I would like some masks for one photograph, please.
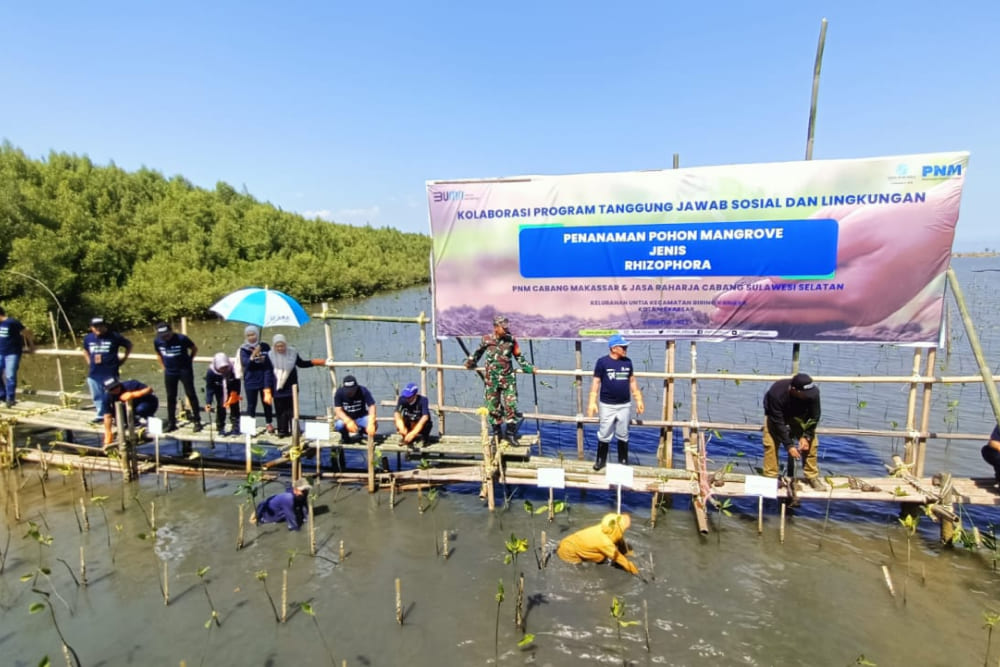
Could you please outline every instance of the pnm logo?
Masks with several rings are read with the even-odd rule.
[[[962,176],[962,165],[958,164],[948,164],[946,165],[922,165],[922,177],[926,178],[930,177],[935,178],[945,178],[953,176]]]
[[[451,191],[437,191],[433,193],[433,202],[460,201],[464,199],[464,192],[453,190]]]

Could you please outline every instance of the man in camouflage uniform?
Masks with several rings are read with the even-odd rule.
[[[517,409],[517,386],[513,363],[515,359],[525,373],[534,373],[535,369],[524,357],[517,342],[510,333],[508,319],[502,315],[496,315],[493,320],[494,332],[483,337],[479,346],[473,354],[465,360],[466,369],[474,370],[480,358],[485,351],[485,399],[489,422],[497,439],[501,439],[503,425],[506,424],[506,437],[512,446],[519,446],[518,433],[520,415]]]

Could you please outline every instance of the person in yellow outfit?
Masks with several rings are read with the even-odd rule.
[[[563,560],[570,563],[591,562],[602,563],[609,560],[631,574],[639,575],[638,569],[626,556],[630,551],[624,539],[624,534],[631,524],[630,516],[622,514],[610,513],[604,516],[599,524],[578,531],[564,538],[559,544],[557,555]]]

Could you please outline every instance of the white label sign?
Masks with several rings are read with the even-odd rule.
[[[254,417],[246,416],[241,416],[240,421],[240,428],[241,432],[251,435],[256,433],[256,421]]]
[[[761,476],[749,475],[745,475],[745,491],[747,495],[756,496],[760,496],[773,499],[777,498],[778,482],[777,478],[770,478]]]
[[[147,433],[152,436],[158,436],[163,434],[163,423],[161,418],[155,417],[149,417],[147,420]]]
[[[630,466],[620,464],[608,463],[606,470],[606,480],[609,485],[616,485],[632,487],[634,482],[634,471]]]
[[[561,489],[565,488],[565,472],[563,468],[538,468],[537,473],[538,487],[543,488],[548,488]]]
[[[330,426],[328,422],[314,421],[305,421],[305,438],[311,440],[326,441],[330,441]]]

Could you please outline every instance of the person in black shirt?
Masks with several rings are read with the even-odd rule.
[[[821,415],[819,390],[808,374],[800,373],[791,378],[775,382],[766,393],[763,402],[765,417],[763,436],[764,459],[763,476],[775,478],[779,476],[777,444],[784,446],[791,458],[803,461],[803,472],[807,482],[814,490],[826,490],[826,484],[820,479],[817,459],[818,439],[815,432]]]

